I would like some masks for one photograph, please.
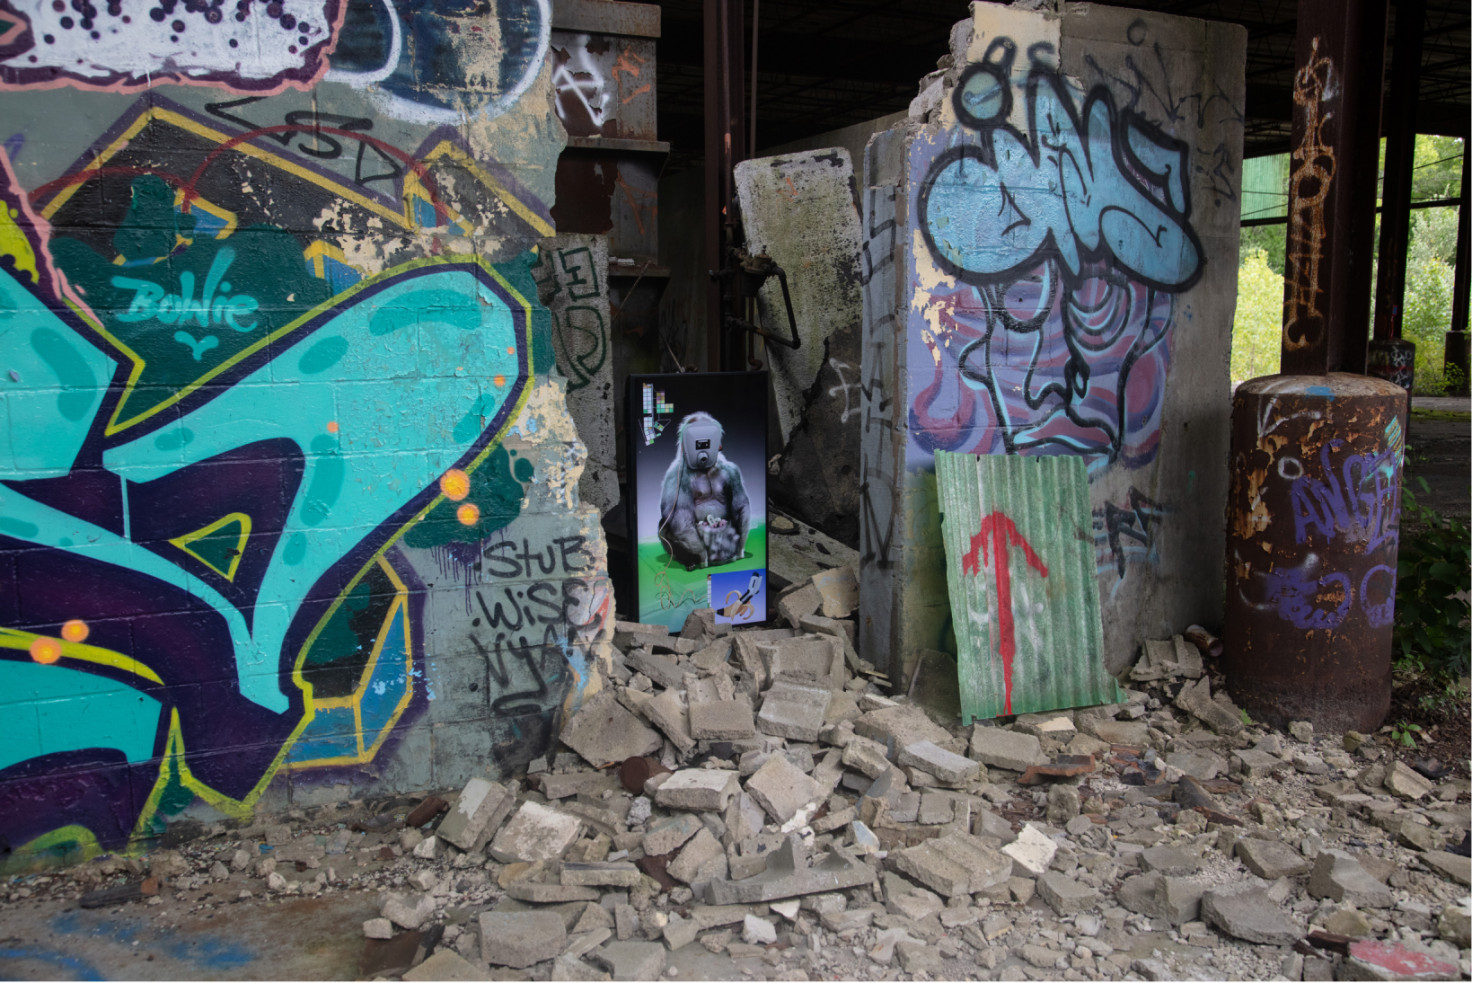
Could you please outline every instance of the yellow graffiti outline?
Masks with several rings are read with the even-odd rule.
[[[349,261],[345,252],[338,246],[319,240],[315,240],[308,245],[303,254],[307,262],[311,264],[315,276],[320,279],[327,280],[326,259],[332,259],[362,275],[363,271]]]
[[[372,678],[382,655],[388,632],[381,629],[371,655],[353,692],[346,696],[313,701],[314,717],[316,711],[349,708],[353,710],[357,751],[356,755],[341,755],[329,758],[317,758],[306,761],[287,761],[285,767],[291,771],[336,765],[367,763],[373,759],[412,700],[413,688],[410,682],[386,724],[381,727],[371,746],[364,747],[361,702],[366,695]],[[407,588],[389,563],[380,558],[377,562],[399,593],[382,624],[390,626],[395,618],[402,617],[404,621],[404,651],[406,679],[412,679],[413,665],[412,639],[407,600]]]
[[[180,783],[221,812],[233,818],[248,818],[257,802],[284,764],[289,772],[297,767],[285,760],[290,750],[315,716],[313,685],[302,674],[307,653],[333,616],[375,562],[387,566],[384,556],[408,531],[447,498],[441,492],[400,526],[364,564],[339,593],[309,634],[297,656],[292,671],[292,680],[303,693],[303,715],[255,786],[240,799],[233,799],[193,777],[184,758],[184,745],[176,708],[171,711],[170,729],[158,779],[144,805],[130,840],[130,850],[141,850],[140,839],[157,809],[173,769],[177,769]],[[489,273],[524,310],[527,379],[534,375],[535,360],[531,303],[496,271],[477,259],[461,258],[453,261],[474,261]],[[520,416],[530,396],[532,385],[525,385],[496,434],[463,470],[472,474],[503,441],[506,434]],[[383,729],[366,760],[371,760],[392,728]],[[433,262],[420,260],[398,270]]]
[[[81,825],[74,824],[61,827],[42,834],[15,849],[11,855],[0,863],[0,872],[7,875],[53,866],[39,856],[67,842],[75,843],[81,854],[74,862],[84,862],[100,855],[104,852],[92,831]]]
[[[440,143],[423,158],[426,165],[440,159],[447,159],[466,169],[480,183],[488,188],[519,217],[541,235],[548,237],[556,235],[555,227],[539,216],[484,168],[465,150],[447,140]],[[406,177],[405,186],[407,191],[412,178],[414,186],[423,190],[417,176],[411,172]],[[426,190],[422,195],[426,200],[431,200]]]
[[[231,512],[202,528],[167,541],[232,583],[244,553],[244,549],[252,530],[252,522],[249,515],[241,512]],[[227,570],[221,570],[202,556],[189,548],[189,544],[208,537],[213,533],[231,523],[239,523],[241,530],[237,540],[237,544]]]
[[[51,638],[61,645],[61,658],[90,663],[110,667],[142,678],[159,685],[164,685],[163,681],[155,671],[135,658],[123,655],[113,650],[10,628],[0,627],[0,648],[21,650],[28,653],[33,642],[40,638]]]

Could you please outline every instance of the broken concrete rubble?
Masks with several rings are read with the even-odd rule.
[[[1228,735],[1177,703],[1170,688],[1189,680],[1174,657],[1118,707],[1079,709],[961,728],[852,675],[845,662],[795,678],[792,661],[749,663],[738,654],[802,636],[740,629],[713,637],[696,617],[689,639],[636,630],[643,669],[586,704],[602,715],[570,727],[573,750],[535,763],[524,785],[476,779],[417,810],[408,802],[387,823],[359,818],[313,838],[301,822],[222,837],[193,867],[155,855],[157,869],[179,869],[162,890],[194,898],[211,885],[239,884],[269,899],[344,891],[347,884],[377,884],[379,918],[357,919],[365,944],[417,946],[395,973],[527,973],[538,979],[644,978],[712,958],[727,976],[906,976],[1257,977],[1283,975],[1284,949],[1318,930],[1346,939],[1344,951],[1314,950],[1291,968],[1298,978],[1372,972],[1347,954],[1350,942],[1375,941],[1467,968],[1466,858],[1449,852],[1467,829],[1465,779],[1442,779],[1417,798],[1403,798],[1385,784],[1393,770],[1385,744],[1366,738],[1344,752],[1336,735],[1280,736],[1251,723]],[[729,706],[757,725],[743,736],[695,736],[688,711],[696,705]],[[629,737],[642,754],[593,770],[586,736],[596,731]],[[818,709],[843,698],[853,710],[839,720]],[[1323,773],[1298,769],[1295,755],[1324,761]],[[400,828],[411,811],[423,828]]]

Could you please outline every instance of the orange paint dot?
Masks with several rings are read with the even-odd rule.
[[[330,433],[335,433],[339,432],[340,426],[337,421],[329,421],[326,426],[327,431]]]
[[[451,469],[441,476],[439,483],[442,493],[452,501],[459,501],[467,497],[470,487],[470,480],[467,473],[459,469]]]
[[[497,387],[503,387],[506,383],[506,376],[497,374],[493,379],[494,385]]]
[[[30,646],[29,651],[34,661],[43,664],[52,664],[58,661],[62,653],[62,646],[60,641],[54,638],[44,637],[37,637]]]
[[[480,510],[474,503],[465,503],[458,507],[456,514],[459,521],[462,525],[470,526],[476,524],[480,517]]]
[[[514,346],[508,346],[506,350],[508,355],[515,355],[516,351]]]
[[[66,622],[62,627],[61,635],[66,641],[77,643],[84,641],[88,636],[90,632],[89,626],[83,621],[79,619],[73,619]]]

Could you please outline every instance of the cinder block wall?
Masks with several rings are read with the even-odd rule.
[[[155,10],[19,4],[27,21],[0,54],[0,194],[0,714],[8,725],[0,760],[0,835],[11,867],[143,844],[175,822],[461,783],[470,774],[512,769],[545,752],[564,714],[596,687],[614,606],[596,510],[577,495],[585,455],[569,414],[530,250],[555,232],[548,214],[564,130],[553,109],[547,3],[495,4],[489,17],[457,6],[287,1]]]
[[[1229,406],[1228,355],[1236,289],[1245,35],[1238,26],[1072,3],[1063,15],[976,3],[952,34],[952,65],[929,79],[908,120],[875,137],[867,147],[864,186],[864,376],[861,460],[862,652],[906,686],[916,651],[955,648],[944,570],[933,454],[938,449],[984,454],[1077,454],[1087,461],[1108,668],[1127,666],[1141,640],[1220,618]]]

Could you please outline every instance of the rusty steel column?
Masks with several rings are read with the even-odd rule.
[[[1415,344],[1402,337],[1401,328],[1411,216],[1411,200],[1416,128],[1416,112],[1423,36],[1424,0],[1400,0],[1396,7],[1393,59],[1383,115],[1386,129],[1385,166],[1379,241],[1379,257],[1375,296],[1374,336],[1368,348],[1367,371],[1411,391],[1414,380]]]
[[[1281,366],[1284,373],[1364,372],[1369,329],[1380,112],[1387,0],[1298,0],[1292,151],[1290,162],[1284,317]]]
[[[1382,379],[1334,372],[1326,376],[1273,376],[1250,380],[1238,388],[1233,401],[1227,543],[1227,591],[1223,665],[1232,697],[1256,719],[1280,726],[1306,719],[1322,730],[1371,732],[1380,726],[1389,708],[1401,480],[1407,405],[1405,390]]]
[[[1230,693],[1255,718],[1279,725],[1302,718],[1325,730],[1374,730],[1388,711],[1391,692],[1391,649],[1407,392],[1395,384],[1363,375],[1369,331],[1371,265],[1386,8],[1386,0],[1299,0],[1282,360],[1284,375],[1249,380],[1238,388],[1233,399],[1226,565],[1227,592],[1223,663]]]

